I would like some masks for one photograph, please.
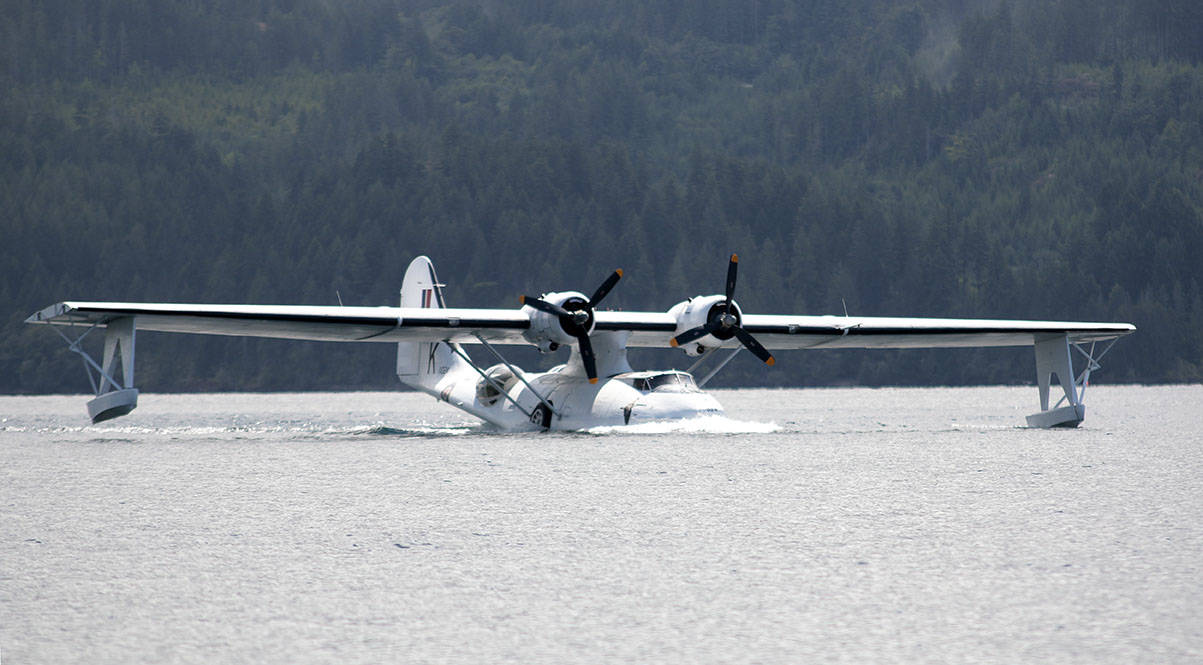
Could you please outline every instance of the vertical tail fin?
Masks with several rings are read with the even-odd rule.
[[[400,294],[400,307],[431,308],[441,309],[446,307],[441,290],[442,285],[438,280],[431,260],[425,256],[419,256],[411,262],[405,273]]]
[[[399,342],[396,369],[400,381],[417,388],[436,394],[439,381],[465,362],[444,342]],[[441,309],[446,307],[441,289],[443,285],[439,282],[431,260],[425,256],[419,256],[410,263],[404,277],[400,293],[400,306],[404,308],[426,308]]]

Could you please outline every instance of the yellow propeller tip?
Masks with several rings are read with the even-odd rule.
[[[623,275],[624,274],[622,269],[616,269],[615,271],[619,277],[622,277]]]
[[[733,253],[730,260],[733,263],[738,263],[738,255]]]
[[[598,378],[591,378],[590,380],[589,378],[589,383],[594,384],[598,383]]]
[[[670,340],[670,346],[674,348],[678,347],[678,343],[675,337]]]
[[[767,366],[772,366],[775,364],[775,358],[771,356],[765,361]]]

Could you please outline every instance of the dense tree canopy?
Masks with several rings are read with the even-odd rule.
[[[686,296],[720,291],[727,254],[743,256],[739,301],[751,311],[888,315],[973,316],[1131,321],[1141,330],[1108,359],[1109,381],[1200,381],[1203,367],[1203,5],[1193,0],[1120,1],[826,0],[409,2],[290,0],[197,3],[172,0],[11,0],[0,13],[0,318],[0,392],[73,391],[87,388],[77,362],[50,330],[20,323],[30,312],[64,299],[391,305],[410,257],[432,256],[456,306],[515,306],[518,293],[591,287],[616,266],[628,275],[606,304],[661,311]],[[393,386],[389,347],[146,335],[139,347],[140,386],[149,390],[352,388]],[[770,372],[738,363],[721,378],[729,384],[951,383],[1028,381],[1029,351],[795,353]],[[647,354],[646,363],[680,363],[676,355]]]

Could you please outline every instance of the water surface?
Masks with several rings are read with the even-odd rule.
[[[133,415],[96,426],[87,425],[83,396],[0,397],[0,657],[6,663],[283,662],[537,663],[596,662],[794,663],[798,662],[1191,663],[1203,662],[1203,456],[1199,431],[1203,386],[1090,388],[1087,419],[1078,431],[1041,431],[1021,427],[1036,401],[1035,388],[759,390],[716,392],[730,419],[580,433],[499,434],[426,396],[406,393],[143,395]]]

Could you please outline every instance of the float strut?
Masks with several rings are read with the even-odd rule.
[[[1101,368],[1099,361],[1114,346],[1114,339],[1096,355],[1096,344],[1091,342],[1088,350],[1080,343],[1070,341],[1069,335],[1043,335],[1035,337],[1035,351],[1037,378],[1041,412],[1027,416],[1027,422],[1030,427],[1050,428],[1055,427],[1076,427],[1083,421],[1085,414],[1084,398],[1091,372]],[[1062,390],[1063,396],[1050,408],[1050,392],[1054,376]],[[1075,350],[1085,358],[1085,365],[1080,373],[1074,374],[1073,359]]]
[[[105,326],[105,334],[103,364],[98,364],[81,346],[83,339],[95,328],[95,324],[74,340],[55,328],[68,344],[70,350],[80,355],[83,360],[96,397],[88,402],[87,406],[90,418],[94,424],[130,413],[137,405],[138,390],[133,387],[135,351],[135,322],[133,317],[122,317],[109,321]],[[115,371],[117,362],[121,362],[121,381],[117,380]],[[98,376],[93,377],[93,369]]]

